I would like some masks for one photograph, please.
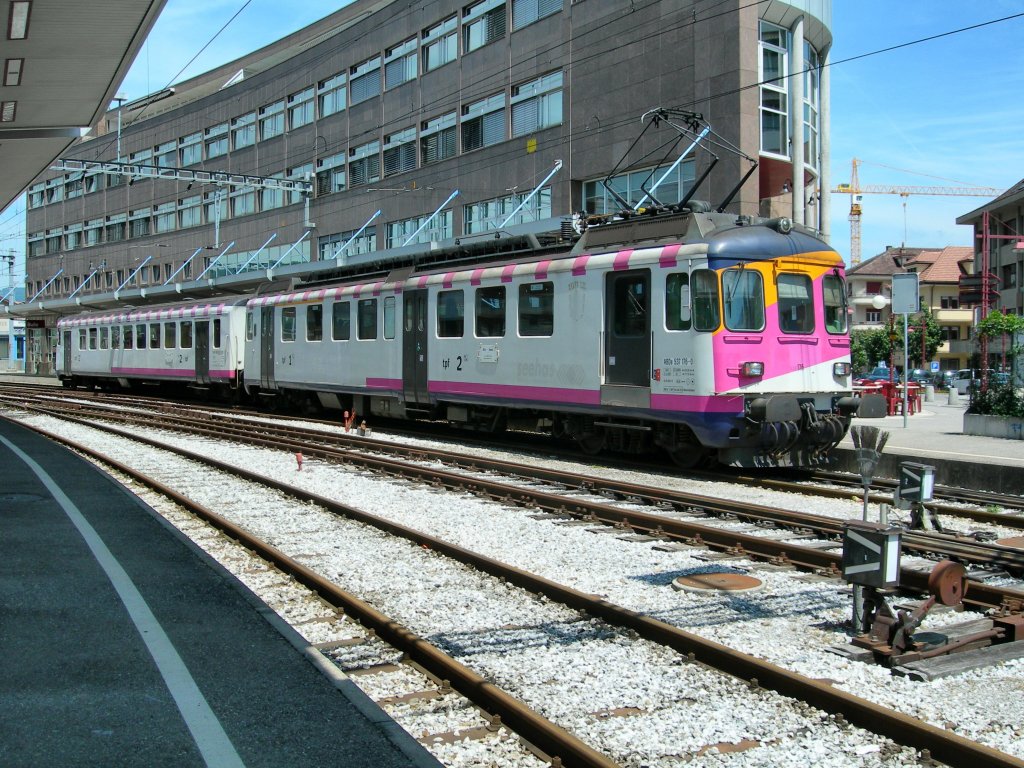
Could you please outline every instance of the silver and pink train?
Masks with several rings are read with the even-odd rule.
[[[458,426],[483,430],[522,429],[571,438],[589,453],[605,449],[636,453],[662,448],[684,467],[710,460],[738,466],[819,465],[845,433],[853,415],[877,415],[877,404],[852,395],[844,261],[830,246],[785,219],[761,220],[720,213],[686,212],[655,217],[640,216],[589,229],[571,251],[353,280],[217,304],[184,304],[73,316],[60,320],[59,371],[66,386],[129,386],[170,381],[235,397],[309,404],[371,416],[444,420]]]

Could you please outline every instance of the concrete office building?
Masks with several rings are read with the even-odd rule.
[[[345,8],[267,47],[164,91],[114,105],[93,132],[64,155],[66,161],[84,161],[83,170],[49,170],[28,188],[26,294],[51,326],[57,315],[80,311],[88,296],[180,282],[186,296],[189,282],[284,263],[386,261],[412,249],[436,251],[484,238],[559,239],[574,212],[607,213],[621,207],[599,182],[611,173],[618,194],[634,203],[645,195],[639,186],[657,168],[659,202],[676,203],[708,166],[713,152],[720,160],[695,197],[720,203],[757,160],[758,167],[726,207],[738,214],[787,215],[828,235],[828,58],[832,2],[808,0],[753,5],[737,0],[710,5],[700,0],[663,0],[631,5],[609,0],[358,0]],[[662,121],[633,145],[642,129],[641,116],[659,106],[699,112],[715,132],[686,161],[675,164],[690,139],[670,151],[665,142],[678,135]],[[145,172],[116,175],[91,162],[129,162]],[[36,330],[37,360],[45,366],[53,332]],[[217,172],[254,177],[249,185],[215,183]]]

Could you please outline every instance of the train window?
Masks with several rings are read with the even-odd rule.
[[[90,350],[97,350],[97,328],[88,328],[88,342]]]
[[[763,283],[763,279],[760,273],[753,269],[741,267],[727,270],[722,274],[723,307],[726,328],[735,331],[763,331],[765,321]]]
[[[520,336],[553,336],[554,300],[554,294],[553,283],[549,281],[524,284],[520,286],[519,297],[519,314],[518,319]]]
[[[99,341],[100,349],[109,349],[109,329],[106,327],[101,327],[99,330]]]
[[[814,331],[814,318],[811,277],[804,274],[780,273],[777,279],[779,325],[781,331],[785,333],[808,334]]]
[[[133,349],[134,336],[132,326],[126,324],[123,328],[124,349],[129,350]]]
[[[437,298],[437,337],[452,338],[461,338],[464,334],[464,296],[462,290],[439,291]]]
[[[612,330],[615,336],[621,338],[641,338],[646,335],[648,326],[648,311],[647,280],[645,275],[616,276],[612,281],[614,308],[613,325]]]
[[[155,323],[149,326],[149,349],[160,349],[160,335],[161,329],[159,323]]]
[[[667,276],[666,281],[665,312],[665,322],[667,330],[689,330],[691,326],[691,303],[689,277],[689,273],[672,273]]]
[[[822,282],[823,298],[826,332],[834,334],[845,334],[848,330],[848,321],[849,315],[846,300],[846,293],[843,279],[837,274],[825,275]]]
[[[395,339],[395,305],[396,301],[394,296],[386,297],[384,301],[383,313],[384,339]]]
[[[351,332],[351,313],[350,302],[346,301],[335,301],[332,306],[332,340],[349,340]]]
[[[219,318],[213,320],[212,327],[212,347],[218,349],[222,347],[222,320]]]
[[[121,345],[121,326],[117,325],[111,326],[111,345],[112,349],[119,349]]]
[[[164,340],[163,347],[169,349],[177,348],[177,327],[175,322],[166,322],[164,325]]]
[[[281,340],[285,342],[291,342],[295,341],[296,335],[296,307],[287,307],[282,309],[281,314]]]
[[[506,326],[506,286],[493,286],[495,287],[477,288],[475,296],[476,311],[475,330],[477,337],[504,337]]]
[[[363,299],[358,302],[357,309],[357,318],[358,338],[361,340],[371,340],[377,338],[377,299]]]
[[[138,324],[135,326],[136,336],[136,349],[146,349],[146,324]]]
[[[193,345],[193,325],[191,321],[182,321],[181,323],[179,344],[181,349],[191,349]]]
[[[79,334],[78,347],[80,351],[86,349],[87,343],[86,339],[87,337],[86,331],[83,327],[79,330]]]
[[[255,336],[255,314],[253,310],[248,310],[246,316],[246,341],[252,341]]]
[[[323,305],[318,304],[314,305],[308,305],[306,308],[306,337],[308,341],[321,341],[323,337]]]
[[[693,272],[691,280],[691,286],[693,301],[693,326],[696,331],[716,331],[720,324],[718,282],[716,273],[711,270],[701,269]]]

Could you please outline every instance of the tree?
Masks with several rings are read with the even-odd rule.
[[[869,330],[859,330],[851,332],[851,361],[855,371],[865,371],[875,367],[879,361],[888,361],[893,350],[887,327]]]
[[[1017,358],[1021,350],[1020,340],[1024,332],[1024,316],[1012,314],[1005,314],[997,309],[989,314],[977,325],[977,335],[992,340],[1007,334],[1010,340],[1010,359],[1014,383],[1017,378]]]

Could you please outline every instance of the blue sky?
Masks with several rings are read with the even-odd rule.
[[[833,4],[832,100],[832,185],[849,181],[851,158],[861,159],[860,184],[893,185],[1010,187],[1024,175],[1024,16],[888,51],[884,49],[1024,12],[1024,0],[898,0],[836,0]],[[337,0],[248,0],[170,0],[120,90],[130,99],[141,97],[252,51],[329,14],[346,4]],[[890,245],[920,247],[971,244],[971,228],[955,225],[955,218],[987,202],[983,197],[900,196],[872,194],[863,198],[862,255],[866,259]],[[833,246],[849,260],[849,195],[833,195],[831,226]],[[12,207],[0,215],[0,253],[23,250],[23,218]],[[16,269],[15,280],[23,278],[23,267]],[[0,286],[7,286],[5,266]]]

